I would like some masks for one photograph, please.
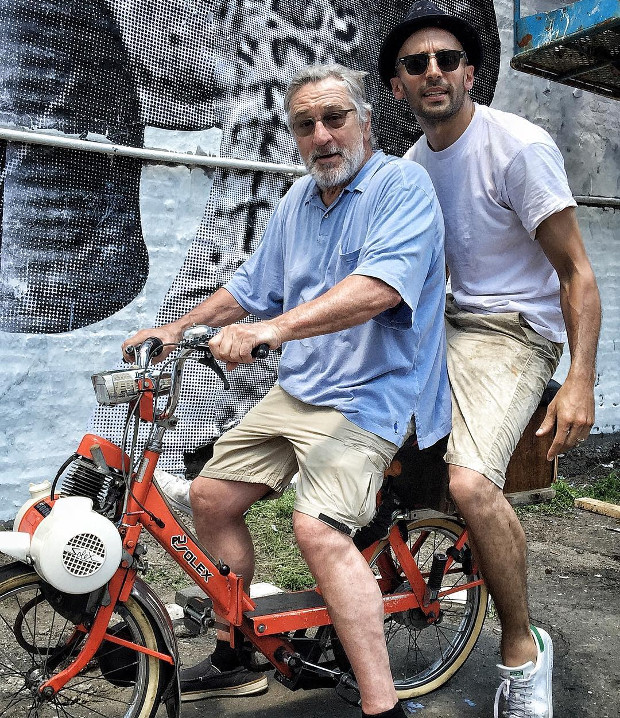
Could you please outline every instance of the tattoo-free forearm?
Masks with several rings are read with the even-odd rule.
[[[351,275],[337,284],[320,297],[300,305],[274,319],[268,321],[278,332],[281,343],[292,340],[336,332],[364,323],[384,311],[397,305],[401,300],[400,294],[392,287],[379,279],[362,275]]]

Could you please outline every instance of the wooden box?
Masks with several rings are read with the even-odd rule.
[[[550,500],[556,494],[552,486],[557,476],[557,458],[550,462],[546,456],[553,439],[553,434],[537,437],[535,433],[544,419],[547,408],[547,403],[541,403],[530,420],[512,456],[506,471],[506,481],[504,492],[509,500],[514,505]]]

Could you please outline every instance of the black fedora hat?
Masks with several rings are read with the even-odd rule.
[[[477,30],[468,22],[462,18],[447,14],[430,0],[419,0],[414,3],[406,17],[388,33],[381,46],[378,63],[380,77],[386,85],[390,88],[390,79],[396,75],[395,68],[398,53],[403,44],[411,34],[420,29],[427,27],[438,27],[452,33],[459,41],[467,54],[468,63],[474,66],[474,71],[477,72],[482,61],[483,52],[481,40]]]

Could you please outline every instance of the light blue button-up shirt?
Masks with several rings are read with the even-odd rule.
[[[427,173],[417,164],[375,152],[333,204],[326,208],[315,181],[308,175],[298,180],[276,207],[258,249],[239,269],[225,287],[246,311],[263,319],[269,319],[320,296],[348,275],[357,274],[379,278],[398,291],[402,299],[399,305],[358,326],[328,334],[285,343],[279,366],[279,384],[291,395],[308,404],[333,407],[358,426],[400,445],[413,414],[420,448],[428,447],[450,432],[450,398],[445,359],[444,308],[445,294],[444,225],[437,198]]]

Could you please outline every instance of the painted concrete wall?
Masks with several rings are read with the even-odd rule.
[[[495,1],[502,51],[500,78],[492,105],[500,109],[517,113],[545,128],[556,141],[563,154],[570,185],[574,195],[620,197],[620,102],[512,70],[509,66],[512,47],[512,0]],[[597,277],[602,300],[603,318],[597,365],[596,399],[598,404],[594,432],[607,433],[620,431],[620,210],[580,207],[578,215],[586,247]],[[553,0],[529,0],[521,5],[522,16],[557,8],[562,4]],[[555,376],[561,382],[567,373],[569,356],[567,350]]]
[[[121,341],[137,327],[151,325],[186,255],[208,203],[213,179],[204,170],[145,165],[140,174],[140,221],[144,238],[149,250],[149,271],[146,285],[133,301],[112,316],[74,331],[49,334],[3,332],[0,338],[0,519],[9,519],[26,497],[28,483],[51,478],[64,459],[74,451],[96,408],[89,378],[92,372],[117,366]],[[520,114],[546,128],[557,141],[564,155],[570,183],[574,193],[618,197],[620,193],[620,104],[512,71],[508,66],[512,48],[512,0],[496,0],[495,5],[502,46],[501,68],[493,106]],[[604,317],[598,364],[597,396],[598,402],[595,432],[620,431],[620,383],[618,355],[620,348],[620,297],[618,276],[620,261],[620,212],[611,210],[580,208],[579,214],[583,235],[599,281],[603,301]],[[226,141],[220,128],[183,131],[145,127],[144,145],[216,153]],[[540,2],[523,8],[528,11],[543,10],[556,4]],[[566,374],[566,356],[557,374],[560,379]],[[150,102],[148,95],[140,97],[144,107]]]

